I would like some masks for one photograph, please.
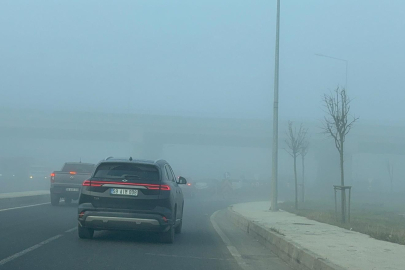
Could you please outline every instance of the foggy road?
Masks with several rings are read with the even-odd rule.
[[[184,226],[182,234],[176,235],[175,244],[169,245],[160,243],[157,235],[149,233],[121,232],[96,232],[94,240],[80,240],[77,235],[77,222],[76,213],[78,205],[53,207],[49,204],[9,210],[0,210],[0,268],[5,269],[146,269],[162,268],[167,269],[265,269],[284,270],[289,269],[281,260],[260,244],[221,216],[220,211],[215,216],[215,223],[228,238],[239,252],[241,256],[238,261],[232,256],[227,247],[211,223],[210,218],[217,210],[224,209],[235,201],[216,200],[205,198],[186,199]]]

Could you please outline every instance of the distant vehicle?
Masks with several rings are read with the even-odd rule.
[[[241,180],[230,180],[231,184],[233,190],[237,190],[242,188],[243,184]]]
[[[217,182],[217,180],[213,179],[200,179],[195,182],[195,187],[197,190],[201,190],[210,189],[214,188]]]
[[[184,200],[180,184],[187,184],[186,178],[181,177],[177,179],[169,164],[163,160],[153,161],[108,158],[99,163],[91,177],[83,183],[83,187],[79,198],[78,217],[78,233],[80,238],[93,238],[94,230],[121,230],[154,231],[160,233],[161,241],[167,243],[173,243],[175,233],[181,233],[182,227]]]
[[[216,194],[217,194],[220,185],[220,181],[216,179],[201,179],[195,182],[195,188],[196,194],[204,196],[212,196]]]
[[[28,175],[30,179],[38,179],[42,180],[50,178],[49,177],[49,173],[51,170],[50,168],[42,166],[30,166]]]
[[[51,168],[43,166],[30,166],[29,171],[27,176],[25,176],[29,179],[28,183],[26,180],[26,186],[31,188],[34,189],[39,189],[43,190],[49,188],[49,180],[50,176],[49,174],[52,170]]]
[[[202,181],[200,181],[196,182],[195,187],[197,190],[201,190],[208,189],[209,187],[209,183],[204,181],[203,179]]]
[[[50,176],[51,188],[50,186],[51,204],[54,206],[58,205],[61,198],[64,198],[65,203],[69,204],[73,200],[78,199],[80,190],[83,182],[89,178],[94,171],[95,165],[90,163],[72,162],[66,162],[63,166],[61,171],[54,171]]]
[[[183,192],[184,197],[189,197],[193,198],[195,196],[196,192],[196,186],[194,182],[189,179],[188,178],[186,186],[185,184],[180,186]]]

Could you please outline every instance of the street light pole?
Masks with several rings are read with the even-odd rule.
[[[275,60],[275,67],[274,90],[274,94],[273,117],[273,133],[272,156],[272,170],[271,193],[271,211],[278,211],[277,199],[278,195],[278,189],[277,185],[278,179],[277,180],[278,174],[278,101],[279,79],[279,39],[280,17],[280,0],[277,0],[277,10],[276,33]]]
[[[345,89],[347,89],[348,72],[348,61],[344,59],[334,57],[321,54],[314,54],[317,56],[328,58],[336,60],[345,62],[346,73],[345,76]]]

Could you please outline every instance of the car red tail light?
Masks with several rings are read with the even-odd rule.
[[[71,171],[70,174],[72,175],[76,175],[77,173],[73,171]]]
[[[148,188],[146,189],[155,190],[170,190],[170,186],[168,185],[152,185],[150,184],[146,186]]]
[[[89,186],[96,187],[100,187],[103,185],[100,183],[104,183],[105,182],[95,181],[85,180],[82,184],[82,186]]]
[[[101,187],[101,186],[109,184],[127,186],[141,186],[145,187],[150,190],[170,190],[170,186],[168,185],[151,184],[137,183],[127,183],[121,182],[101,181],[96,181],[86,180],[81,184],[84,186]]]
[[[50,176],[51,176],[50,179],[51,183],[54,183],[55,181],[55,173],[51,173]]]
[[[90,186],[91,184],[92,183],[88,180],[85,180],[82,184],[82,186]]]
[[[168,185],[160,185],[160,190],[170,190],[170,186]]]

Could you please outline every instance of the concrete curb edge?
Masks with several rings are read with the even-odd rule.
[[[232,209],[231,205],[226,212],[227,217],[240,228],[249,234],[270,249],[274,253],[294,269],[301,270],[345,270],[341,266],[335,265],[326,258],[323,258],[309,250],[302,247],[298,244],[291,242],[282,235],[275,231],[270,230],[253,221],[246,218]]]

